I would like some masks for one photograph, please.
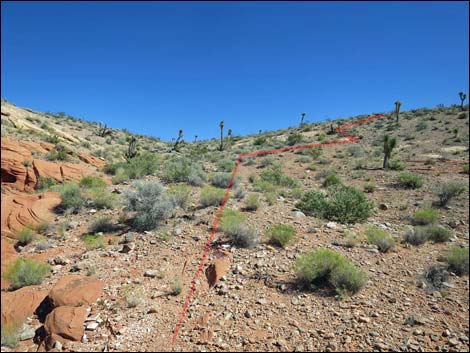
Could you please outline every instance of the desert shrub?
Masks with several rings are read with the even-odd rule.
[[[46,140],[48,142],[54,144],[58,144],[60,141],[59,137],[57,135],[53,134],[54,135],[47,135]]]
[[[365,234],[367,235],[368,241],[372,244],[376,245],[381,252],[386,252],[390,250],[394,247],[395,243],[394,238],[390,234],[383,230],[376,227],[370,227],[366,229]]]
[[[144,296],[144,295],[141,289],[133,285],[126,285],[122,287],[121,293],[124,299],[127,308],[134,308],[141,304],[143,302]]]
[[[469,164],[466,164],[462,166],[462,173],[467,174],[469,174]]]
[[[312,190],[304,194],[301,201],[295,206],[308,215],[314,215],[332,221],[338,221],[342,223],[353,223],[365,220],[370,216],[373,206],[367,199],[363,193],[352,187],[341,185],[331,189],[328,196],[317,190]]]
[[[422,121],[421,122],[420,121],[416,127],[416,131],[420,131],[424,130],[428,128],[428,124],[426,122]]]
[[[162,179],[165,183],[178,182],[186,182],[192,185],[199,186],[203,184],[206,178],[205,173],[199,165],[195,164],[190,160],[185,158],[176,158],[178,159],[167,160],[164,164]]]
[[[185,185],[180,184],[178,185],[174,185],[170,187],[167,193],[170,199],[175,207],[177,206],[183,209],[187,209],[189,202],[190,192],[189,188]]]
[[[235,166],[235,162],[231,160],[226,159],[222,159],[218,164],[218,169],[216,169],[220,172],[232,172]]]
[[[438,217],[438,213],[436,210],[432,209],[421,209],[423,210],[419,210],[415,213],[411,219],[412,224],[415,225],[427,225],[436,222]]]
[[[104,167],[103,171],[108,174],[115,175],[115,178],[113,178],[113,183],[117,183],[128,180],[141,178],[147,175],[152,175],[156,172],[159,161],[155,154],[151,153],[144,153],[128,160],[127,162],[120,162],[116,163],[108,164]]]
[[[312,162],[312,158],[308,156],[302,156],[298,157],[296,161],[300,163],[308,163]]]
[[[35,285],[41,284],[45,276],[49,273],[50,269],[48,265],[44,264],[32,259],[28,259],[18,258],[15,262],[10,265],[3,274],[3,277],[11,282],[11,288],[15,290],[16,289],[26,286]]]
[[[424,163],[424,165],[427,165],[432,166],[436,164],[435,160],[431,159],[427,159]]]
[[[224,189],[228,187],[231,179],[232,177],[232,173],[224,173],[220,172],[218,173],[214,173],[211,179],[211,183],[212,185],[220,188],[224,188]],[[240,180],[238,176],[233,179],[233,186],[237,186]]]
[[[34,240],[35,236],[34,232],[32,228],[28,226],[26,226],[17,234],[17,238],[19,243],[24,246],[30,243]]]
[[[303,193],[303,189],[299,187],[295,187],[295,188],[290,189],[288,193],[288,196],[295,199],[300,199],[302,197]]]
[[[356,293],[363,287],[367,280],[366,274],[361,269],[357,267],[349,260],[338,253],[327,249],[318,249],[318,250],[302,255],[296,261],[295,269],[299,280],[301,284],[310,288],[315,289],[321,287],[333,288],[338,294]]]
[[[467,113],[465,112],[461,112],[460,114],[459,112],[458,119],[466,119],[467,117]]]
[[[358,242],[359,241],[356,233],[346,230],[344,234],[344,246],[348,248],[352,248],[356,246]]]
[[[429,283],[434,289],[439,289],[442,285],[442,283],[447,281],[448,276],[448,272],[444,266],[440,265],[433,265],[429,267],[425,270],[424,277],[424,278],[428,284]]]
[[[450,270],[455,273],[459,275],[469,274],[469,248],[467,247],[463,248],[458,246],[454,246],[445,253],[444,258],[448,265]]]
[[[237,246],[247,248],[253,248],[258,244],[259,240],[259,236],[256,230],[252,227],[244,223],[235,223],[228,229],[224,232],[231,238],[232,243]]]
[[[78,212],[83,206],[85,202],[85,199],[78,184],[71,182],[72,183],[67,183],[60,186],[59,191],[61,199],[61,203],[62,207],[69,211],[74,212]]]
[[[219,229],[223,231],[224,232],[228,231],[230,228],[237,224],[245,222],[246,218],[246,217],[242,212],[232,209],[225,208],[223,211],[218,225]]]
[[[55,185],[57,185],[57,181],[53,178],[47,177],[41,177],[41,175],[38,179],[38,183],[36,187],[37,190],[46,190]]]
[[[357,158],[358,157],[363,157],[364,155],[364,149],[362,146],[358,145],[351,145],[349,146],[348,146],[347,150],[350,155]]]
[[[94,188],[90,190],[89,189],[88,193],[93,203],[93,206],[99,209],[114,209],[118,200],[118,196],[106,189],[102,188]]]
[[[23,325],[20,321],[16,320],[17,321],[5,323],[7,322],[2,322],[1,327],[1,345],[4,346],[13,348],[16,347],[20,339],[20,331]]]
[[[371,193],[375,191],[376,187],[377,186],[373,183],[367,183],[365,184],[364,185],[364,191],[368,193]]]
[[[404,170],[406,166],[401,161],[397,160],[390,160],[388,166],[390,170],[396,170],[400,171]]]
[[[253,145],[256,146],[264,145],[265,144],[267,140],[266,137],[260,136],[259,136],[253,141]]]
[[[59,144],[57,144],[54,149],[49,152],[46,156],[47,161],[48,160],[53,161],[57,160],[64,161],[68,160],[69,158],[67,151],[65,147]]]
[[[95,234],[101,232],[105,232],[103,233],[114,231],[115,227],[112,222],[111,222],[107,216],[102,216],[92,222],[88,228],[88,232]]]
[[[329,174],[324,180],[322,184],[323,187],[328,187],[341,184],[342,183],[340,179],[336,174],[332,173],[333,174]]]
[[[200,197],[200,202],[201,206],[205,207],[212,206],[216,206],[220,205],[223,200],[225,195],[225,191],[224,190],[209,186],[207,186],[202,189]]]
[[[447,205],[450,200],[455,197],[459,195],[465,191],[465,186],[462,184],[458,182],[449,182],[440,186],[440,187],[436,192],[436,193],[439,198],[439,202],[438,202],[440,206],[444,206]]]
[[[404,235],[403,240],[406,244],[407,243],[414,245],[420,245],[425,243],[428,239],[428,234],[424,227],[415,227],[417,228],[407,230]]]
[[[425,227],[425,231],[427,232],[427,239],[435,242],[444,242],[449,241],[450,238],[452,234],[451,231],[441,226],[431,225],[429,225]]]
[[[275,185],[269,182],[264,180],[258,179],[253,183],[253,187],[255,191],[265,192],[269,192],[273,193],[277,191],[278,189],[279,188]]]
[[[405,173],[401,173],[398,177],[398,181],[400,185],[406,188],[417,189],[415,188],[420,188],[423,184],[423,179],[420,175],[414,174],[410,172],[403,172]]]
[[[133,221],[133,226],[139,230],[150,230],[156,228],[160,222],[169,217],[174,207],[170,199],[166,194],[163,187],[160,183],[152,181],[136,181],[133,185],[136,190],[128,190],[123,193],[123,199],[126,211],[136,212]]]
[[[266,234],[270,239],[270,242],[274,244],[279,246],[284,247],[292,240],[296,233],[295,229],[292,226],[284,224],[277,224],[271,226],[267,229]]]
[[[273,205],[276,201],[276,193],[272,192],[265,192],[264,195],[265,198],[267,203],[270,205]]]
[[[276,164],[271,167],[264,170],[263,171],[260,176],[262,181],[268,182],[274,185],[281,186],[289,187],[291,188],[299,186],[299,182],[293,178],[285,175],[280,164]]]
[[[105,248],[106,244],[104,239],[102,235],[89,234],[87,234],[82,237],[86,248],[88,250],[102,249]]]
[[[286,142],[288,146],[292,146],[298,143],[302,142],[303,138],[301,134],[300,133],[292,132],[288,135]]]
[[[81,187],[90,188],[102,187],[106,187],[106,183],[102,178],[95,176],[86,176],[81,179],[79,184]]]
[[[256,210],[260,207],[260,204],[259,195],[254,193],[252,194],[250,194],[245,200],[245,210],[251,211],[255,211]]]
[[[262,159],[261,159],[260,163],[260,167],[264,168],[270,166],[274,164],[274,159],[270,157],[266,157]]]
[[[170,294],[176,296],[182,293],[183,287],[182,283],[180,278],[176,277],[171,283],[170,288]]]

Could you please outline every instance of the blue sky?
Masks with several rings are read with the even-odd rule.
[[[1,97],[19,105],[42,111],[62,112],[94,121],[104,121],[110,126],[171,140],[181,127],[188,141],[196,134],[201,138],[218,137],[220,119],[238,135],[296,125],[300,120],[300,113],[304,111],[309,122],[391,110],[396,99],[402,101],[402,110],[459,103],[457,92],[469,90],[468,2],[201,2],[41,2],[35,3],[2,1]]]

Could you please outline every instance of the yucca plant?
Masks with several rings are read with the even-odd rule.
[[[383,169],[388,169],[389,161],[391,154],[397,143],[396,138],[385,135],[384,138],[384,148],[383,152],[384,154]]]
[[[219,150],[222,151],[223,149],[223,133],[224,125],[224,121],[222,120],[219,125],[221,131],[220,142]]]
[[[307,113],[301,113],[301,125],[300,123],[301,127],[304,123],[304,118],[306,114]]]
[[[462,111],[464,110],[463,103],[464,105],[464,101],[466,98],[466,94],[464,92],[460,92],[458,93],[461,101],[461,106],[460,106]]]
[[[399,115],[401,104],[400,100],[395,102],[395,108],[396,120],[398,123],[399,119]]]

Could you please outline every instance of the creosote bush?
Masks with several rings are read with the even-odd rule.
[[[459,195],[465,191],[465,187],[462,183],[456,182],[449,182],[440,186],[440,187],[436,192],[436,193],[439,198],[438,204],[441,206],[446,206],[452,198],[453,198]]]
[[[450,270],[458,275],[462,275],[469,274],[469,248],[467,247],[463,248],[458,246],[453,246],[445,253],[444,258],[448,264]]]
[[[32,259],[28,259],[18,258],[15,262],[10,265],[3,274],[3,277],[11,282],[11,287],[13,290],[18,289],[25,286],[36,285],[41,284],[45,276],[49,273],[50,269],[48,265],[37,261]]]
[[[284,224],[278,224],[270,226],[267,230],[266,234],[269,238],[271,243],[279,246],[284,247],[292,240],[296,233],[295,229],[292,226]]]
[[[258,244],[259,240],[259,235],[255,229],[251,227],[246,224],[246,218],[244,214],[239,211],[231,209],[225,209],[222,214],[221,218],[219,222],[219,229],[229,236],[234,245],[241,247],[252,248]]]
[[[328,187],[341,184],[342,183],[340,179],[337,175],[333,173],[334,174],[329,174],[324,180],[322,184],[323,187]]]
[[[376,227],[370,227],[366,229],[365,234],[367,235],[368,241],[372,244],[376,245],[381,252],[386,252],[394,248],[395,242],[394,238],[390,234],[383,230]]]
[[[411,220],[412,224],[415,225],[426,225],[431,224],[436,222],[438,217],[438,213],[436,210],[432,209],[423,209],[416,212],[415,213]]]
[[[151,230],[156,228],[159,224],[161,222],[170,216],[173,210],[174,206],[171,200],[165,192],[163,187],[160,183],[152,181],[137,181],[133,183],[134,190],[128,190],[123,193],[123,199],[126,211],[136,212],[133,221],[133,226],[139,230]]]
[[[102,235],[89,234],[87,234],[82,237],[86,248],[88,250],[102,249],[105,248],[106,244],[104,239]]]
[[[17,238],[20,245],[26,245],[30,243],[34,240],[35,236],[33,229],[29,226],[25,226],[17,235]]]
[[[415,188],[420,188],[423,184],[423,179],[420,175],[414,174],[410,172],[403,172],[405,173],[401,173],[398,177],[398,181],[400,185],[406,188],[417,189]]]
[[[217,206],[221,204],[223,200],[225,195],[225,191],[222,189],[217,188],[210,186],[206,186],[201,190],[200,199],[200,203],[202,207],[215,206]]]
[[[364,271],[357,267],[349,260],[338,253],[327,249],[319,249],[312,252],[302,255],[297,259],[295,269],[299,280],[301,284],[309,288],[314,289],[321,287],[335,290],[339,294],[343,295],[356,293],[366,284],[367,277]]]
[[[183,209],[187,208],[189,203],[190,191],[187,185],[179,184],[177,185],[173,185],[169,188],[167,193],[175,207],[179,207]]]
[[[162,178],[163,181],[167,183],[186,182],[192,185],[197,186],[201,186],[206,180],[206,175],[200,166],[194,163],[190,160],[183,157],[167,160],[164,164]]]
[[[95,234],[101,232],[105,233],[113,231],[115,227],[112,222],[111,222],[107,216],[101,216],[92,222],[88,228],[88,232]]]
[[[427,241],[440,242],[444,242],[449,241],[452,234],[451,231],[441,226],[435,225],[430,224],[430,225],[416,227],[412,230],[407,231],[404,236],[404,242],[414,245],[421,245]]]
[[[78,184],[73,182],[69,183],[63,184],[59,187],[59,191],[62,202],[61,203],[62,207],[69,211],[74,212],[78,212],[83,206],[85,202],[85,199]]]
[[[81,187],[90,188],[101,188],[106,187],[106,183],[102,178],[95,176],[86,176],[81,179],[79,184]]]
[[[211,183],[214,186],[221,188],[227,188],[229,184],[232,177],[232,173],[227,173],[220,172],[212,174]],[[240,177],[236,176],[233,181],[232,187],[236,187],[239,183],[240,179]]]
[[[366,220],[370,215],[373,208],[373,203],[369,202],[363,193],[351,186],[340,185],[328,190],[330,194],[326,195],[320,191],[314,189],[305,193],[300,202],[295,206],[308,215],[318,217],[333,221],[338,221],[342,223],[353,223]]]
[[[257,210],[260,206],[260,204],[259,195],[255,193],[248,195],[245,200],[245,205],[244,209],[248,211],[253,211]]]
[[[104,172],[108,174],[114,175],[113,179],[113,183],[117,184],[124,181],[141,178],[147,175],[151,175],[155,173],[159,164],[159,160],[155,154],[151,153],[144,153],[128,160],[129,161],[116,163],[105,165]]]

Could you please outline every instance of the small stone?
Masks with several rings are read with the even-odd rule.
[[[259,299],[255,302],[258,304],[264,305],[267,304],[267,300],[263,298]]]
[[[379,209],[382,210],[388,210],[389,208],[389,206],[385,203],[380,203],[379,205]]]
[[[336,229],[337,225],[335,222],[327,222],[325,226],[330,229]]]
[[[302,218],[307,216],[302,212],[300,211],[294,211],[294,217],[298,218]]]
[[[94,321],[93,322],[89,322],[86,327],[86,330],[93,331],[97,329],[99,325],[98,322]]]
[[[157,277],[157,271],[153,270],[148,270],[144,273],[144,277],[148,277],[153,278]]]
[[[136,246],[132,243],[128,244],[124,244],[122,248],[119,252],[122,253],[128,253],[134,249],[135,247]]]
[[[61,351],[63,346],[61,342],[57,341],[55,341],[54,346],[54,348],[60,351]]]
[[[159,312],[158,311],[155,307],[151,307],[147,312],[147,314],[151,314]]]
[[[26,329],[25,329],[20,333],[19,337],[20,341],[28,340],[34,338],[35,336],[35,329],[31,327],[26,327]]]
[[[90,209],[89,212],[91,214],[93,214],[97,212],[97,210],[95,209]]]
[[[370,318],[366,317],[362,317],[364,316],[360,317],[359,317],[358,321],[362,323],[368,323],[370,322]]]
[[[250,318],[253,317],[253,312],[249,310],[245,311],[244,315],[246,318]]]
[[[183,233],[182,232],[181,228],[175,228],[174,230],[174,234],[175,236],[179,236]]]

